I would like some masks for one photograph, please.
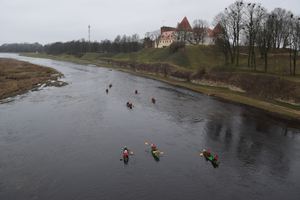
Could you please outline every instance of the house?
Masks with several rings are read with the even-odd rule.
[[[186,42],[187,45],[194,44],[198,44],[199,42],[196,38],[196,29],[193,29],[188,20],[185,16],[182,21],[178,23],[176,28],[172,27],[168,27],[166,26],[161,27],[161,32],[158,44],[155,48],[164,48],[170,46],[173,42],[178,41],[182,41]],[[202,39],[201,40],[201,44],[205,45],[209,45],[214,43],[214,35],[215,37],[214,31],[209,28],[204,29],[206,30],[197,30],[200,31],[204,31],[205,33]]]
[[[187,18],[188,17],[184,17],[182,21],[181,22],[177,24],[177,28],[175,33],[177,42],[178,41],[185,42],[188,44],[192,42],[193,38],[193,30]]]
[[[177,28],[163,26],[162,28],[161,26],[161,33],[160,38],[158,43],[157,48],[163,48],[171,45],[176,39],[175,35],[176,29]]]

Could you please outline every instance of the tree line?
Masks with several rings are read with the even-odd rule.
[[[0,46],[0,52],[42,52],[55,55],[60,54],[65,54],[80,55],[88,52],[107,53],[126,53],[138,51],[143,48],[143,42],[140,40],[139,35],[135,34],[131,36],[122,35],[124,36],[119,35],[112,41],[108,40],[104,40],[100,42],[94,41],[95,42],[90,42],[83,39],[65,42],[57,42],[49,44],[43,45],[38,43],[30,44],[26,43],[20,44],[4,44]]]
[[[30,43],[14,43],[12,44],[4,44],[0,46],[0,52],[39,52],[43,51],[43,45],[42,45],[38,43],[28,44]]]
[[[230,5],[217,15],[215,19],[216,28],[218,29],[215,39],[215,44],[221,49],[224,54],[226,63],[239,66],[241,53],[240,50],[241,46],[246,47],[248,59],[248,67],[256,71],[256,62],[257,54],[264,59],[264,69],[266,73],[268,70],[268,57],[270,50],[279,49],[286,49],[289,55],[290,61],[290,75],[296,75],[296,65],[298,53],[300,49],[300,16],[296,16],[290,11],[280,8],[276,8],[269,13],[260,3],[247,3],[243,1],[236,1]]]

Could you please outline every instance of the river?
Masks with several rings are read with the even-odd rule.
[[[15,54],[0,54],[0,57],[9,57],[57,69],[65,75],[62,80],[69,84],[63,87],[48,87],[1,101],[0,108],[0,200],[31,199],[53,200],[68,199],[76,200],[117,199],[128,200],[137,199],[141,200],[168,199],[175,200],[192,199],[220,199],[224,200],[241,199],[300,199],[300,128],[282,121],[274,119],[256,109],[220,101],[214,98],[156,81],[105,68],[44,59],[23,57]],[[216,169],[199,154],[204,147],[219,155],[220,166]],[[158,163],[154,160],[145,141],[155,143],[164,154]],[[120,160],[121,149],[126,144],[134,153],[127,166]],[[133,101],[134,107],[131,111],[125,106],[128,100]],[[113,85],[108,94],[104,93],[110,83]],[[156,97],[156,104],[151,104],[151,97]],[[138,95],[134,94],[135,89],[139,91]]]

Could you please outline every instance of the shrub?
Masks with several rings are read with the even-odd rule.
[[[173,53],[171,54],[178,52],[178,50],[186,48],[185,47],[185,42],[174,42],[170,45],[169,49],[170,53]]]

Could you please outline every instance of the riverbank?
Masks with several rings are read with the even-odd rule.
[[[190,76],[192,72],[184,69],[181,71],[174,67],[167,65],[160,64],[159,67],[154,64],[150,65],[144,64],[140,64],[103,59],[87,59],[85,56],[80,58],[69,55],[63,55],[55,56],[43,54],[25,54],[23,55],[34,57],[48,58],[57,60],[66,61],[82,64],[92,64],[98,66],[108,67],[136,75],[154,79],[168,83],[178,87],[182,87],[228,101],[253,107],[266,111],[271,115],[277,117],[291,121],[295,121],[299,122],[300,118],[300,106],[298,103],[298,92],[299,88],[297,82],[286,82],[289,81],[279,77],[268,75],[267,77],[259,74],[252,74],[240,73],[233,75],[227,72],[220,77],[215,75],[219,73],[201,75],[195,73]],[[274,96],[272,99],[270,95],[263,95],[264,91],[279,89],[283,86],[287,88],[278,92],[279,96]],[[253,89],[256,83],[261,84],[263,89],[258,92]],[[249,88],[250,93],[242,88],[235,85],[242,83],[246,85],[244,87]],[[272,85],[276,85],[276,88],[263,87],[267,83],[277,83]],[[229,78],[230,81],[223,82],[218,80],[226,80]],[[251,80],[251,83],[246,82]],[[292,89],[292,92],[288,91]],[[285,97],[285,95],[290,95]]]
[[[21,61],[14,60],[12,59],[0,58],[0,100],[13,96],[17,95],[22,94],[30,90],[36,89],[42,86],[62,86],[67,83],[57,80],[64,75],[54,69],[48,67],[44,67],[25,62]]]

